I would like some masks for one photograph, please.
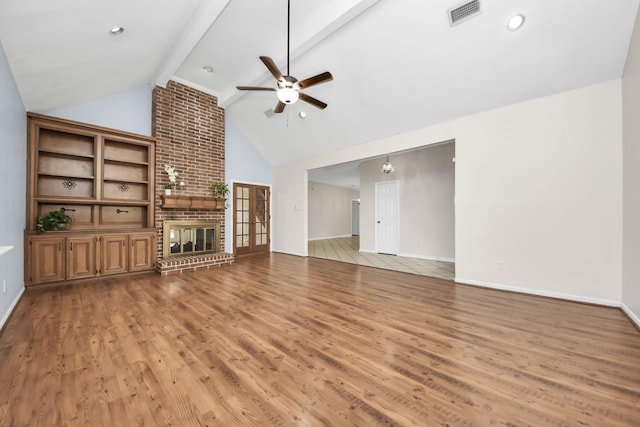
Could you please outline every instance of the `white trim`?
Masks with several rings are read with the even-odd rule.
[[[216,97],[217,102],[219,98],[219,93],[211,89],[182,78],[174,75],[169,79],[171,80],[199,91],[210,95]],[[166,83],[165,85],[162,87],[166,87]],[[219,107],[219,101],[217,105]]]
[[[568,294],[525,288],[491,283],[460,278],[457,277],[453,280],[458,283],[482,287],[521,293],[547,297],[578,302],[601,305],[613,307],[621,307],[621,303],[617,301],[600,299]]]
[[[395,256],[399,256],[409,258],[429,260],[455,263],[455,258],[438,257],[432,256],[415,255],[403,253],[400,253]],[[377,254],[376,250],[360,249],[359,252]]]
[[[398,253],[397,256],[399,256],[409,258],[428,260],[435,261],[439,261],[446,262],[455,263],[455,258],[440,257],[436,256],[419,255],[402,253]]]
[[[636,327],[640,328],[640,317],[638,317],[627,305],[621,302],[620,306],[622,310],[623,310],[633,323],[635,323]]]
[[[3,328],[6,322],[23,294],[25,290],[26,289],[23,285],[19,293],[13,302],[9,307],[9,308],[0,322],[0,330]]]
[[[330,236],[326,237],[314,238],[309,239],[309,241],[323,240],[330,239],[341,238],[352,237],[351,233],[347,235]]]
[[[274,253],[279,253],[296,256],[301,257],[309,257],[307,252],[304,254],[292,252],[279,250],[275,249],[277,250],[273,250]]]

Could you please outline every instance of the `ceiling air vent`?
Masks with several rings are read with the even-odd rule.
[[[480,11],[480,0],[472,0],[449,10],[449,18],[451,26],[455,25],[479,13]]]

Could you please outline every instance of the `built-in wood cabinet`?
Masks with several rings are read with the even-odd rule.
[[[153,138],[32,113],[28,113],[27,214],[25,236],[25,279],[28,285],[150,270],[155,269],[154,188],[155,143]],[[37,218],[49,212],[63,209],[72,219],[67,231],[36,233]]]
[[[27,232],[26,253],[26,269],[25,282],[29,285],[48,283],[87,278],[96,278],[104,276],[151,270],[155,269],[155,231],[127,233],[115,232],[94,233],[56,231],[37,234]]]

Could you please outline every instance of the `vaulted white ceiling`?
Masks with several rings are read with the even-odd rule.
[[[335,80],[304,91],[329,104],[324,111],[299,101],[278,115],[269,114],[277,102],[274,92],[237,92],[235,85],[271,86],[275,82],[258,57],[271,56],[286,74],[286,0],[191,0],[169,1],[147,0],[1,0],[0,5],[0,39],[27,110],[45,113],[149,83],[164,85],[172,78],[217,95],[229,118],[273,166],[432,124],[464,115],[621,77],[640,0],[573,0],[551,1],[527,0],[481,0],[481,13],[453,27],[449,23],[447,10],[465,2],[457,0],[291,0],[291,52],[290,74],[301,79],[329,70]],[[507,18],[519,12],[527,17],[523,28],[514,32],[506,30]],[[109,27],[124,26],[126,31],[117,37],[108,34]],[[210,66],[214,72],[206,74],[201,67]],[[299,111],[307,112],[306,120],[298,117]]]

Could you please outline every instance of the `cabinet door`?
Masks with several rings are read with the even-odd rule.
[[[138,233],[129,235],[130,245],[130,258],[129,271],[137,271],[150,270],[155,267],[155,233]]]
[[[52,237],[50,238],[33,238],[29,240],[29,246],[30,258],[29,263],[30,267],[29,282],[33,284],[59,281],[65,279],[64,270],[64,253],[65,241],[64,237]]]
[[[95,277],[97,273],[96,266],[96,236],[88,236],[86,237],[69,237],[67,240],[66,262],[67,268],[67,278],[72,279],[90,277]]]
[[[127,258],[128,260],[128,236],[125,234],[116,234],[112,235],[103,235],[101,239],[102,265],[102,274],[105,275],[123,273],[128,272]]]

